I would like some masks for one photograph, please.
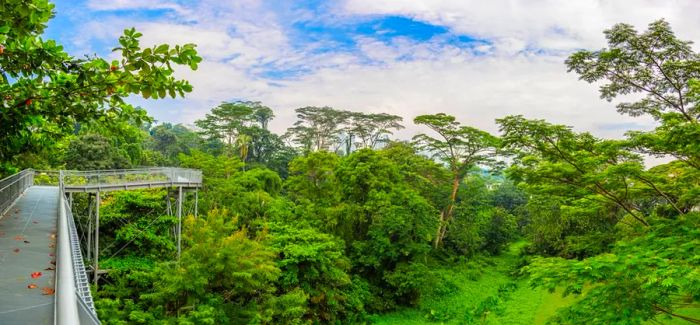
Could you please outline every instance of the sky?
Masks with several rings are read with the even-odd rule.
[[[576,75],[567,71],[564,61],[572,52],[582,49],[599,49],[605,46],[603,31],[620,22],[630,23],[642,32],[650,22],[662,18],[667,20],[681,39],[700,42],[699,0],[329,0],[274,1],[258,0],[213,0],[191,1],[163,0],[55,0],[56,16],[49,24],[46,37],[60,41],[69,53],[77,57],[95,54],[108,57],[124,29],[134,27],[144,34],[142,45],[195,43],[204,60],[197,71],[177,68],[176,75],[191,82],[195,90],[184,98],[152,101],[131,97],[132,103],[142,106],[158,121],[191,124],[221,102],[240,100],[259,101],[275,110],[277,116],[271,124],[273,131],[282,132],[296,120],[294,109],[305,106],[329,106],[339,109],[367,112],[384,112],[403,116],[406,129],[395,135],[406,139],[423,130],[411,122],[416,115],[443,112],[456,116],[461,123],[497,133],[496,118],[517,114],[572,126],[578,131],[588,131],[599,137],[618,138],[627,130],[647,130],[655,125],[650,119],[622,116],[615,111],[615,102],[600,100],[597,85],[579,81]]]

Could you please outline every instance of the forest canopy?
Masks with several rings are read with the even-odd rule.
[[[219,104],[192,125],[155,123],[145,110],[129,104],[131,95],[154,99],[183,97],[193,89],[189,82],[173,76],[176,65],[195,71],[201,61],[194,44],[140,46],[141,32],[128,28],[116,42],[113,61],[93,55],[79,60],[67,54],[59,43],[42,37],[54,8],[47,0],[10,0],[0,4],[0,126],[0,174],[8,175],[25,168],[93,170],[157,166],[196,168],[204,173],[204,185],[198,193],[198,214],[185,217],[182,252],[178,261],[172,233],[177,221],[168,210],[172,194],[166,188],[112,193],[102,202],[102,266],[109,270],[92,289],[99,317],[104,324],[334,324],[382,322],[389,315],[417,316],[426,323],[498,323],[519,296],[556,294],[558,306],[544,318],[559,324],[639,324],[678,321],[700,324],[700,85],[700,56],[688,42],[677,38],[666,20],[654,21],[641,33],[628,24],[618,24],[604,31],[608,46],[598,50],[580,50],[570,55],[564,67],[584,81],[598,86],[601,98],[614,103],[620,114],[652,117],[656,127],[647,131],[630,131],[621,139],[607,139],[547,121],[518,115],[497,118],[498,134],[460,123],[469,117],[439,113],[415,116],[411,122],[426,131],[409,140],[392,138],[395,132],[410,126],[400,115],[314,106],[296,107],[296,121],[281,135],[268,127],[279,111],[256,101],[230,101]],[[75,213],[78,223],[86,222],[89,196],[75,195]],[[665,157],[667,162],[651,167],[644,164],[648,156]],[[484,292],[467,288],[471,282],[483,285]],[[499,286],[488,289],[495,273]]]

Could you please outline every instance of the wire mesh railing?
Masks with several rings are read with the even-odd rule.
[[[61,191],[62,201],[67,223],[71,257],[72,261],[74,286],[75,294],[81,302],[78,306],[78,314],[82,324],[100,324],[98,319],[90,289],[89,283],[89,279],[87,275],[80,246],[80,239],[78,235],[70,205],[64,193]],[[84,307],[84,311],[79,309]],[[65,280],[70,282],[70,279]]]
[[[0,216],[2,216],[18,197],[29,187],[33,184],[33,179],[34,171],[31,169],[27,169],[20,172],[0,180]]]
[[[137,184],[164,184],[171,183],[176,184],[181,183],[200,184],[202,181],[202,175],[200,170],[181,168],[161,167],[155,168],[130,169],[112,170],[76,171],[68,170],[62,171],[64,187],[86,187],[109,186],[115,186]]]

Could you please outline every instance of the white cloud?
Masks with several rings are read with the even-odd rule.
[[[403,15],[432,24],[446,26],[455,32],[495,40],[506,45],[510,50],[524,49],[526,46],[556,50],[568,50],[604,46],[602,30],[620,22],[630,23],[642,29],[651,21],[664,17],[671,22],[682,38],[700,39],[700,22],[697,18],[697,14],[700,10],[700,0],[570,0],[566,1],[556,0],[494,0],[490,1],[470,0],[455,1],[449,0],[405,0],[401,1],[383,0],[345,0],[343,7],[348,15]]]
[[[316,18],[309,11],[299,10],[284,16],[262,1],[248,0],[234,2],[209,0],[187,5],[163,1],[148,2],[121,0],[108,5],[91,2],[91,8],[98,10],[145,9],[170,9],[176,15],[165,20],[146,21],[114,16],[106,27],[103,20],[83,23],[86,38],[115,39],[122,29],[134,25],[144,34],[144,44],[166,43],[175,44],[194,42],[205,60],[196,72],[179,69],[178,75],[191,81],[196,90],[185,99],[173,101],[137,101],[160,120],[190,123],[222,101],[234,99],[259,100],[277,110],[278,117],[271,125],[277,131],[282,131],[294,122],[293,108],[310,105],[327,105],[344,109],[387,112],[403,116],[408,128],[399,134],[406,139],[419,129],[410,122],[418,114],[444,112],[456,115],[463,123],[496,132],[495,119],[512,113],[575,126],[578,131],[589,130],[598,136],[619,137],[627,128],[649,128],[653,123],[647,119],[622,116],[615,112],[614,105],[599,99],[596,87],[577,80],[575,75],[567,73],[563,61],[570,51],[580,48],[599,48],[604,46],[603,30],[621,21],[635,24],[641,31],[650,21],[666,17],[682,39],[700,40],[700,1],[604,0],[451,1],[447,0],[347,0],[330,9],[332,18],[338,20],[370,15],[403,15],[432,24],[445,26],[455,33],[488,39],[489,44],[479,44],[471,49],[458,48],[437,38],[426,42],[417,42],[404,38],[396,38],[387,43],[367,37],[357,37],[358,52],[314,51],[328,45],[322,42],[300,47],[291,40],[287,28],[291,20]],[[308,74],[282,81],[267,79],[260,73],[271,67],[278,69],[307,68]],[[374,64],[363,64],[368,57],[374,60]],[[544,54],[537,54],[531,49],[544,50]]]

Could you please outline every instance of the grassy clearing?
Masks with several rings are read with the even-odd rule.
[[[511,274],[517,262],[517,253],[524,243],[516,243],[500,256],[472,261],[459,267],[436,270],[444,283],[434,283],[434,289],[429,290],[417,308],[405,309],[376,317],[372,320],[377,324],[471,324],[542,324],[560,308],[573,302],[575,297],[562,298],[560,293],[550,293],[542,289],[533,289],[528,286],[526,280],[514,280]],[[491,311],[483,312],[486,308]]]
[[[375,316],[372,321],[379,325],[399,324],[404,325],[435,324],[481,324],[498,325],[543,324],[561,308],[569,305],[576,301],[577,297],[573,296],[562,297],[560,292],[550,293],[542,288],[532,289],[523,278],[515,280],[511,275],[518,260],[518,252],[525,243],[519,242],[510,246],[508,250],[498,257],[473,260],[458,267],[434,270],[440,277],[440,283],[433,283],[417,308],[408,308],[382,315]],[[646,324],[657,324],[680,325],[689,323],[680,319],[659,317],[657,322],[646,322]],[[700,309],[677,310],[679,314],[700,319]],[[488,304],[490,312],[484,313],[479,308],[489,301],[497,303]],[[504,294],[499,294],[499,289],[505,287],[514,288]]]

